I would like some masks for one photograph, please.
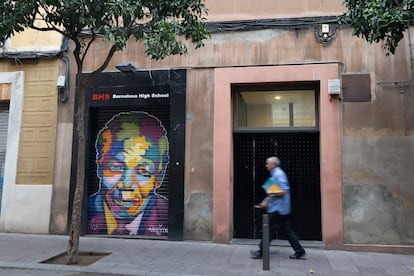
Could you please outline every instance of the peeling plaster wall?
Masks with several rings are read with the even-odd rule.
[[[224,21],[233,20],[254,19],[281,18],[292,17],[292,13],[297,17],[306,17],[325,15],[340,14],[345,10],[341,0],[295,0],[295,4],[293,6],[291,0],[278,0],[276,6],[274,0],[261,0],[259,2],[248,0],[228,0],[224,1],[212,0],[206,0],[206,6],[209,11],[208,21]]]
[[[403,200],[390,189],[384,185],[368,185],[356,185],[344,183],[344,222],[345,226],[344,239],[345,243],[354,244],[381,244],[406,245],[414,243],[414,235],[411,230],[414,226],[414,221],[412,217],[412,213],[405,206]]]
[[[342,159],[343,183],[344,223],[344,242],[351,244],[398,244],[405,245],[414,244],[414,191],[414,171],[412,167],[414,160],[414,143],[413,110],[414,102],[412,89],[406,89],[402,95],[398,87],[390,88],[379,88],[375,99],[370,103],[344,103],[343,117]]]
[[[213,89],[212,85],[207,85],[213,76],[213,70],[209,69],[201,69],[188,72],[188,91],[192,92],[187,94],[186,154],[184,223],[184,238],[192,240],[211,240],[212,222],[212,187],[210,184],[212,181],[212,162],[213,108],[212,99]]]
[[[184,235],[185,239],[211,240],[212,232],[212,169],[212,135],[214,131],[212,123],[214,68],[220,67],[328,63],[338,63],[343,73],[370,73],[372,101],[365,103],[342,103],[342,138],[340,142],[342,148],[344,237],[345,243],[390,244],[413,244],[414,199],[414,178],[412,166],[414,159],[414,103],[411,81],[411,62],[410,43],[407,36],[400,44],[395,55],[386,56],[380,45],[367,43],[361,39],[352,36],[352,30],[340,27],[331,45],[323,46],[315,41],[313,29],[308,29],[278,29],[244,32],[214,33],[203,48],[195,50],[190,47],[188,55],[169,57],[162,61],[151,61],[146,58],[141,42],[131,41],[125,51],[116,53],[108,66],[107,71],[115,71],[115,65],[122,62],[133,62],[141,70],[184,67],[189,68],[187,78],[187,104]],[[85,71],[90,71],[100,63],[108,48],[104,43],[98,43],[91,48],[92,55],[85,65]],[[401,88],[393,83],[397,81],[405,81],[403,94],[399,93]],[[62,193],[67,191],[61,186]]]

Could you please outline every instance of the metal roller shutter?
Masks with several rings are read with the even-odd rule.
[[[1,209],[2,193],[3,189],[4,171],[5,164],[6,150],[7,142],[8,124],[9,112],[9,108],[8,104],[0,104],[0,215],[1,213]]]
[[[159,180],[161,184],[149,198],[142,199],[136,183],[140,183],[139,178],[148,177],[153,173],[155,179],[157,179],[155,160],[160,159],[159,151],[153,151],[154,146],[143,151],[139,146],[149,140],[151,145],[160,145],[163,143],[156,141],[159,137],[163,126],[169,144],[170,116],[170,105],[161,105],[153,106],[147,105],[138,107],[134,106],[122,107],[95,107],[90,110],[89,134],[90,140],[88,147],[89,159],[88,174],[88,225],[87,234],[117,235],[156,236],[168,236],[168,195],[169,177],[168,160],[165,170],[165,176],[160,169]],[[137,136],[137,128],[125,125],[117,124],[106,126],[107,122],[121,117],[125,118],[130,116],[139,120],[139,136],[145,136],[146,141],[140,141],[132,148],[126,149],[126,143],[121,142]],[[111,134],[111,147],[108,151],[97,138],[101,131],[110,128],[114,130]],[[110,152],[111,157],[117,151],[117,156],[122,152],[120,159],[134,160],[130,163],[114,161],[115,158],[106,158],[104,154],[96,156],[99,145],[103,146],[101,152]],[[113,177],[118,183],[111,191],[104,190],[103,176]],[[132,169],[131,183],[127,184],[126,166]],[[147,161],[137,161],[142,159],[144,151]],[[143,209],[139,209],[140,202],[144,202]],[[98,164],[107,171],[98,170]],[[118,140],[118,130],[122,134]],[[165,154],[169,159],[169,152]],[[159,168],[161,163],[157,163]]]

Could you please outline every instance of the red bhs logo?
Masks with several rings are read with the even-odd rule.
[[[110,94],[106,93],[104,94],[92,94],[92,99],[93,101],[108,100],[110,99]]]

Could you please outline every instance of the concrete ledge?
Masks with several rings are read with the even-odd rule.
[[[344,244],[344,245],[343,249],[346,250],[350,251],[367,252],[388,253],[393,254],[414,254],[414,245],[389,245],[369,244]]]

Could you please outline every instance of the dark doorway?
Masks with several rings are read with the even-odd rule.
[[[261,187],[265,180],[269,177],[269,173],[264,166],[267,157],[276,156],[281,159],[281,168],[286,172],[290,182],[292,207],[292,220],[299,239],[306,240],[321,240],[322,236],[321,229],[321,209],[319,157],[319,132],[303,132],[301,133],[234,133],[234,238],[261,238],[261,218],[262,212],[253,206],[258,203],[264,198],[265,194]],[[279,239],[286,238],[280,232]]]

